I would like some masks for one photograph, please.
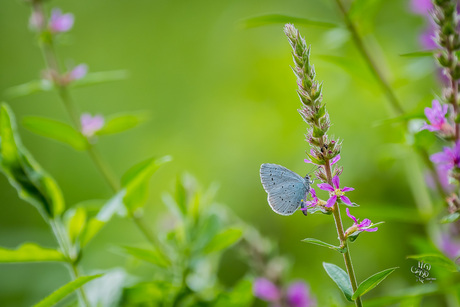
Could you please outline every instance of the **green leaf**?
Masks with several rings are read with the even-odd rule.
[[[254,296],[252,292],[252,283],[248,278],[244,278],[237,283],[230,291],[221,293],[218,298],[216,302],[211,305],[218,307],[238,306],[245,307],[251,306],[254,299]]]
[[[75,243],[80,235],[84,230],[86,225],[87,219],[87,214],[85,208],[81,207],[77,207],[77,208],[69,210],[66,213],[67,227],[67,231],[71,242],[75,244]]]
[[[96,72],[88,73],[84,78],[74,81],[70,85],[73,87],[81,87],[93,85],[110,82],[124,80],[129,77],[129,73],[125,70],[113,70],[115,71]]]
[[[57,184],[52,177],[43,170],[22,145],[19,135],[17,134],[16,125],[13,113],[6,104],[2,104],[0,108],[0,137],[1,141],[0,148],[0,163],[2,171],[7,177],[11,185],[18,191],[19,197],[23,199],[36,207],[45,219],[52,218],[61,214],[64,209],[64,200],[61,192]]]
[[[137,258],[153,264],[162,267],[166,268],[170,266],[170,261],[161,253],[155,250],[146,249],[134,247],[127,246],[123,246],[120,248],[122,248],[124,252],[133,256]]]
[[[26,96],[31,95],[36,93],[45,92],[51,91],[54,87],[53,83],[48,80],[42,79],[40,80],[35,80],[28,82],[24,84],[18,85],[5,90],[4,95],[6,99],[12,99]]]
[[[65,257],[62,253],[57,250],[42,247],[34,243],[24,243],[16,249],[9,249],[0,247],[0,263],[32,262],[47,262],[66,261]]]
[[[203,250],[203,254],[209,254],[215,252],[220,251],[227,248],[235,243],[240,240],[243,233],[242,229],[236,228],[229,228],[219,233],[207,244]]]
[[[439,50],[425,50],[423,51],[419,51],[402,54],[399,55],[402,57],[406,57],[410,58],[417,57],[433,57],[431,56],[435,55],[433,54]]]
[[[430,264],[434,267],[438,268],[442,268],[446,269],[451,272],[458,272],[457,267],[455,263],[453,261],[441,254],[430,253],[428,254],[424,254],[407,256],[407,258],[425,262]]]
[[[354,300],[368,292],[374,288],[381,282],[389,275],[397,269],[397,267],[394,268],[386,269],[371,276],[365,280],[359,285],[357,289],[353,294],[352,299]]]
[[[92,280],[102,276],[102,274],[98,274],[100,275],[83,276],[76,279],[68,283],[57,290],[34,306],[35,307],[49,307],[54,306],[60,301],[73,292],[88,282]]]
[[[54,120],[46,118],[33,116],[28,116],[23,119],[23,126],[32,132],[42,136],[47,137],[66,144],[78,150],[85,150],[88,145],[86,138],[78,131],[71,126],[67,124]]]
[[[85,246],[102,228],[115,214],[122,216],[126,216],[126,209],[123,203],[123,198],[126,192],[124,189],[123,189],[112,197],[111,199],[107,201],[99,211],[96,216],[92,218],[88,221],[87,225],[84,230],[80,236],[80,243],[81,247]]]
[[[445,216],[441,219],[441,223],[451,223],[456,221],[460,219],[460,212],[455,212],[450,214],[446,216]]]
[[[352,301],[352,296],[353,292],[349,277],[347,273],[342,269],[336,265],[324,262],[323,261],[323,266],[330,278],[336,283],[339,288],[343,293],[348,301]]]
[[[239,23],[242,28],[251,28],[263,26],[273,24],[281,24],[292,23],[298,26],[300,25],[305,26],[316,26],[328,28],[333,28],[338,26],[333,23],[313,20],[304,18],[296,17],[280,14],[266,14],[245,19],[240,21]]]
[[[340,252],[341,250],[341,248],[328,243],[322,241],[314,238],[307,238],[302,240],[302,242],[304,242],[321,246],[329,248]]]
[[[123,202],[130,213],[132,213],[138,208],[143,206],[147,200],[148,196],[148,183],[151,176],[164,164],[172,160],[171,156],[165,156],[157,159],[151,158],[135,165],[124,174],[121,181],[122,185],[125,189],[126,193],[123,198]]]
[[[125,113],[112,115],[107,117],[104,125],[101,129],[96,132],[97,135],[106,135],[119,133],[133,128],[145,121],[149,118],[149,117],[146,111],[141,112],[133,113]]]

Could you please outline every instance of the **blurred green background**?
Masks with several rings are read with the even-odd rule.
[[[172,154],[174,161],[161,169],[151,181],[150,203],[145,210],[153,229],[160,227],[165,208],[160,198],[163,191],[172,191],[177,174],[187,171],[193,174],[205,185],[217,181],[221,186],[218,198],[244,220],[278,243],[281,253],[291,256],[294,263],[292,278],[303,278],[309,282],[314,293],[325,304],[342,295],[323,270],[321,263],[325,261],[343,265],[341,256],[329,250],[299,242],[307,236],[336,243],[336,231],[331,216],[316,215],[305,217],[299,212],[290,217],[278,216],[269,209],[259,178],[259,166],[266,162],[281,164],[303,175],[312,169],[303,162],[307,148],[304,136],[306,127],[297,112],[299,107],[289,45],[283,33],[283,24],[247,29],[240,27],[241,19],[265,13],[279,13],[342,24],[341,16],[332,0],[274,1],[237,0],[233,1],[175,0],[165,1],[61,0],[48,2],[48,8],[57,7],[76,15],[75,25],[64,45],[58,47],[58,51],[64,63],[88,63],[91,72],[126,68],[130,75],[128,80],[73,90],[73,94],[82,111],[107,115],[123,111],[145,110],[150,112],[151,120],[139,127],[119,135],[101,138],[97,146],[119,177],[132,165],[153,155]],[[312,58],[319,80],[324,80],[324,98],[333,124],[331,134],[344,140],[341,163],[344,167],[341,184],[357,188],[348,196],[362,207],[351,210],[356,217],[386,222],[377,233],[361,235],[351,250],[359,281],[387,267],[401,267],[366,298],[374,297],[417,284],[409,269],[415,262],[404,257],[415,253],[410,241],[415,237],[424,235],[424,228],[417,216],[412,186],[423,180],[413,150],[405,145],[406,137],[402,126],[381,122],[394,115],[356,50],[343,26],[332,29],[299,26],[301,32],[312,47]],[[431,58],[406,58],[399,54],[420,50],[418,36],[426,24],[422,17],[411,14],[408,1],[373,1],[370,7],[356,16],[361,32],[407,110],[429,105],[435,93],[439,92],[434,72],[435,66]],[[42,165],[56,178],[64,192],[68,207],[85,199],[110,198],[110,190],[85,153],[32,134],[21,127],[20,131],[25,145]],[[10,87],[38,78],[44,66],[34,33],[28,30],[29,7],[20,1],[1,1],[0,6],[0,93]],[[29,306],[69,280],[66,268],[58,264],[0,265],[0,306]],[[0,176],[0,246],[14,247],[25,241],[37,242],[45,246],[56,246],[53,237],[35,209],[19,199],[5,177]],[[122,243],[142,242],[143,238],[128,220],[114,219],[89,245],[82,263],[86,271],[124,265],[126,258],[111,252],[110,247]],[[23,115],[38,115],[69,121],[55,93],[42,93],[9,101],[19,120]],[[231,250],[225,255],[219,275],[230,286],[245,273],[246,266]],[[416,197],[426,194],[424,186],[419,184]],[[392,211],[392,207],[407,209],[407,214]],[[352,222],[344,215],[345,228]]]

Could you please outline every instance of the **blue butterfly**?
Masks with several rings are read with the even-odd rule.
[[[294,172],[282,166],[275,164],[266,163],[261,165],[260,172],[261,181],[264,188],[268,195],[268,202],[273,211],[281,215],[291,215],[300,207],[304,208],[306,203],[307,197],[310,191],[310,186],[313,182],[308,175],[302,177]],[[306,211],[302,212],[307,215]]]

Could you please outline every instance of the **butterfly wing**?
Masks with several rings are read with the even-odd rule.
[[[301,205],[305,201],[310,189],[309,182],[297,174],[286,168],[280,165],[265,163],[267,164],[262,164],[260,171],[261,181],[264,188],[268,195],[268,202],[273,211],[281,215],[292,215]]]

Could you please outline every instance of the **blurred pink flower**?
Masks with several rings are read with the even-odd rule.
[[[72,81],[81,79],[86,76],[88,70],[88,66],[85,64],[80,64],[73,68],[69,73],[69,80]]]
[[[445,170],[449,170],[455,167],[460,167],[460,141],[457,141],[453,147],[452,148],[446,147],[443,148],[443,151],[432,155],[430,158],[433,162],[437,163],[440,168],[444,168]]]
[[[460,242],[456,241],[453,240],[452,237],[446,234],[442,234],[440,238],[439,243],[439,247],[448,257],[453,259],[459,256],[460,256]]]
[[[315,302],[310,296],[308,285],[302,281],[296,281],[298,282],[291,283],[287,289],[286,298],[289,307],[309,307],[315,305]]]
[[[419,41],[422,47],[429,50],[436,49],[438,48],[438,46],[434,39],[435,35],[435,31],[433,27],[431,26],[423,32],[419,37]]]
[[[367,219],[367,218],[363,220],[363,221],[359,223],[357,219],[352,215],[350,214],[349,209],[350,208],[346,208],[346,213],[354,222],[353,226],[350,227],[346,232],[350,234],[351,233],[353,233],[352,229],[354,226],[357,230],[361,231],[374,232],[378,230],[378,227],[373,228],[369,228],[373,225],[372,224],[371,220]]]
[[[429,16],[429,11],[433,8],[433,4],[432,4],[431,0],[411,0],[410,6],[412,11],[417,14]]]
[[[98,115],[92,116],[88,113],[85,113],[81,115],[81,124],[82,134],[86,136],[87,137],[91,137],[104,126],[104,120],[103,116]]]
[[[441,131],[445,133],[452,133],[453,129],[448,123],[445,117],[448,111],[448,105],[446,104],[441,105],[438,100],[432,100],[432,108],[425,108],[425,114],[430,123],[431,124],[424,123],[421,129],[423,130],[426,129],[430,131]]]
[[[255,296],[265,301],[270,302],[275,302],[280,300],[281,296],[281,292],[275,284],[271,281],[265,278],[257,278],[254,283],[253,286],[253,292]]]
[[[445,191],[449,194],[453,192],[455,188],[455,185],[449,183],[449,173],[448,169],[436,165],[436,174],[443,189]],[[425,177],[427,186],[432,189],[435,190],[436,188],[436,184],[433,177],[431,173],[427,173]]]
[[[49,28],[51,32],[56,33],[66,32],[70,30],[73,26],[74,22],[74,16],[70,13],[64,14],[63,15],[61,10],[57,8],[56,8],[52,10],[51,16],[49,22]]]

